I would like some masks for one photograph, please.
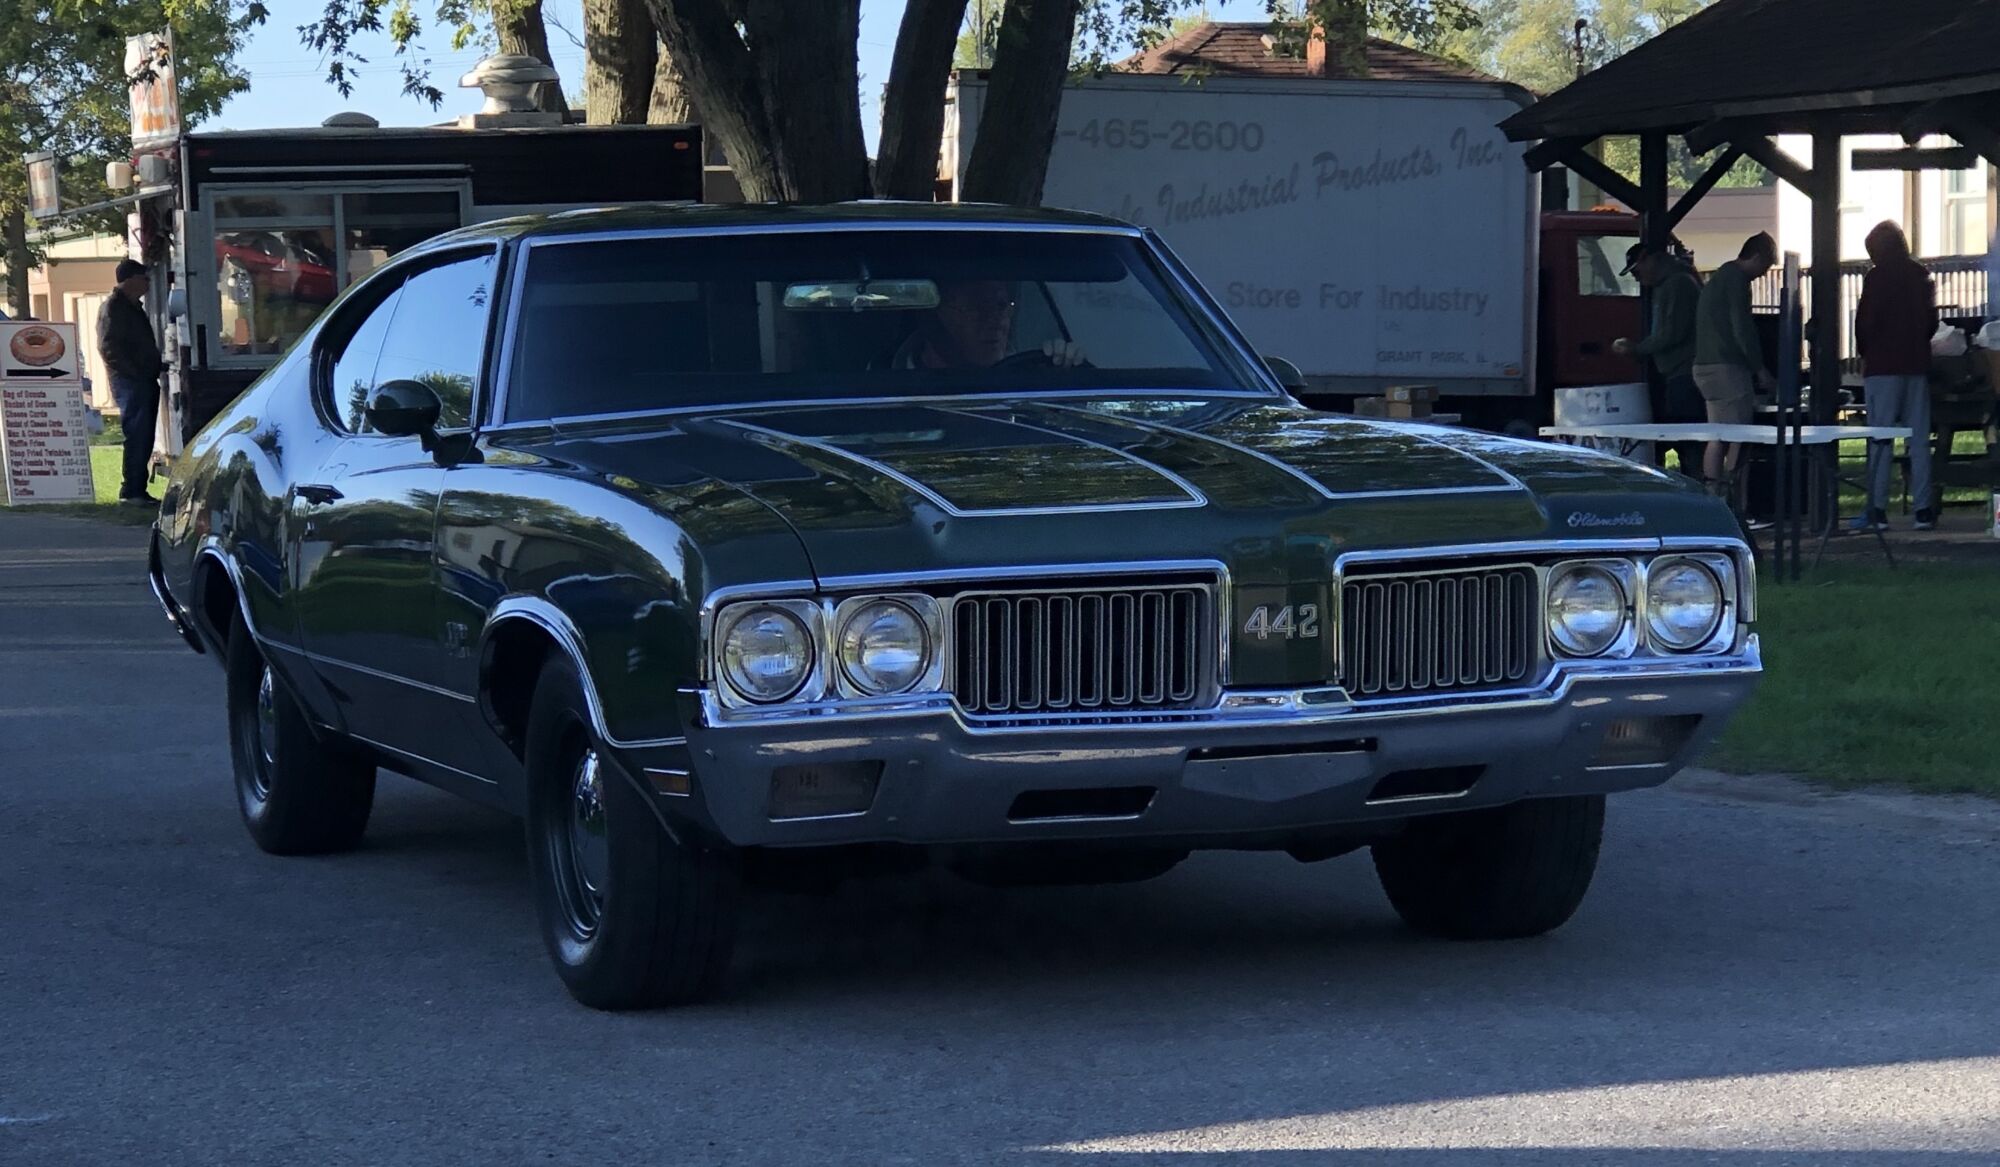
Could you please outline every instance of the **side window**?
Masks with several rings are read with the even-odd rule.
[[[349,336],[331,366],[328,383],[328,406],[350,432],[369,432],[365,414],[366,401],[377,383],[375,373],[382,346],[401,295],[400,288],[374,307]]]
[[[470,424],[473,397],[485,352],[496,267],[496,257],[490,253],[453,261],[415,273],[404,282],[374,370],[374,385],[403,379],[421,381],[435,390],[443,404],[439,428],[461,428]]]

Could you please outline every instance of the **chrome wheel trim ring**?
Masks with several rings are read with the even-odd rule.
[[[250,770],[252,792],[259,801],[268,800],[271,791],[272,775],[275,769],[275,745],[278,721],[274,677],[269,665],[262,667],[256,700],[254,719],[252,726],[253,745]]]
[[[601,760],[595,750],[586,748],[578,759],[563,795],[560,822],[551,821],[549,831],[557,893],[570,929],[580,939],[587,940],[595,936],[602,916],[604,891],[609,865],[609,849],[604,806],[604,784]]]

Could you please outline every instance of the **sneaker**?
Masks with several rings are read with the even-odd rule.
[[[118,502],[122,505],[151,507],[158,505],[159,499],[149,494],[121,496]]]
[[[1886,530],[1889,526],[1886,513],[1879,509],[1870,509],[1863,514],[1855,516],[1850,522],[1850,529],[1856,532],[1864,532]]]
[[[1933,530],[1936,525],[1936,515],[1931,509],[1918,509],[1914,514],[1913,530],[1926,531]]]

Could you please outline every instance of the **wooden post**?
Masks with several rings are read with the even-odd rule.
[[[1667,179],[1667,135],[1663,132],[1648,132],[1640,137],[1640,194],[1641,243],[1649,250],[1664,250],[1670,237]],[[1666,419],[1668,414],[1665,382],[1654,363],[1639,357],[1641,375],[1647,384],[1652,417],[1656,422]],[[1653,327],[1654,291],[1642,287],[1640,299],[1641,335],[1650,335]],[[1656,460],[1663,465],[1669,444],[1656,446]]]
[[[1842,134],[1830,118],[1817,124],[1813,132],[1812,207],[1812,243],[1813,251],[1810,323],[1811,396],[1806,416],[1809,424],[1822,425],[1836,422],[1841,380],[1843,320],[1841,261]],[[1815,533],[1823,533],[1826,524],[1838,523],[1837,445],[1815,447],[1803,484],[1807,493],[1800,510]],[[1795,536],[1794,557],[1800,540]]]

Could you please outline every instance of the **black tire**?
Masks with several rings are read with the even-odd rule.
[[[575,669],[565,656],[546,664],[534,690],[526,732],[525,759],[528,788],[527,839],[534,900],[544,941],[561,979],[576,1001],[596,1009],[623,1010],[687,1003],[711,993],[723,978],[732,946],[740,881],[736,856],[726,847],[669,836],[639,791],[604,759],[592,732]]]
[[[231,759],[240,812],[249,834],[263,851],[280,855],[320,854],[350,850],[360,843],[371,813],[377,771],[373,761],[316,739],[295,699],[268,664],[239,614],[232,623],[226,650],[227,701]]]
[[[1089,850],[1013,845],[992,852],[962,855],[952,863],[953,870],[963,879],[984,886],[1002,888],[1100,885],[1140,882],[1164,876],[1189,856],[1185,850],[1119,849]]]
[[[1412,819],[1402,834],[1372,846],[1374,864],[1388,899],[1407,924],[1420,931],[1449,939],[1478,940],[1515,939],[1541,935],[1565,924],[1581,903],[1593,877],[1602,838],[1604,797],[1598,795],[1532,799],[1506,806]]]

